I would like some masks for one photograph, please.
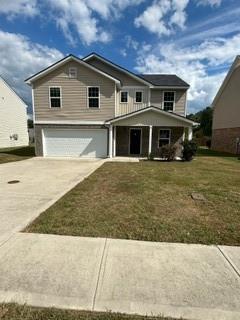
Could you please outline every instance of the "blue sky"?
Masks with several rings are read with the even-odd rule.
[[[209,105],[234,59],[236,55],[240,54],[240,0],[40,0],[0,0],[0,73],[27,102],[31,102],[31,95],[30,88],[24,83],[24,79],[65,56],[70,53],[82,57],[94,51],[136,73],[176,73],[191,85],[188,96],[188,112],[195,112]]]

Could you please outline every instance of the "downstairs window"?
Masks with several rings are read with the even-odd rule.
[[[170,143],[171,130],[169,129],[160,129],[159,134],[159,144],[158,142],[159,147],[162,147],[164,145],[169,145]]]

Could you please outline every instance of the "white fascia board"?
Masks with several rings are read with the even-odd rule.
[[[214,107],[217,101],[220,97],[227,84],[231,77],[237,65],[240,60],[240,56],[238,55],[235,59],[232,65],[223,81],[211,105],[211,107]],[[240,67],[239,65],[238,67]]]
[[[98,55],[93,54],[91,55],[86,57],[81,60],[86,61],[87,61],[94,57],[95,58],[105,63],[118,70],[127,74],[131,77],[138,81],[143,83],[147,86],[151,88],[155,87],[149,82],[137,76],[136,76],[130,72],[129,72],[125,69],[121,68],[107,60],[106,60],[103,58],[98,56]]]
[[[48,120],[43,121],[39,120],[34,122],[36,123],[34,124],[45,124],[68,125],[104,125],[105,123],[105,121],[87,121],[69,120],[70,121],[66,120]]]
[[[110,120],[112,121],[107,121],[106,124],[109,124],[114,123],[121,120],[128,118],[133,117],[136,115],[146,112],[150,111],[154,111],[163,115],[168,116],[175,119],[182,121],[194,126],[198,125],[199,124],[195,122],[188,119],[184,118],[180,116],[178,116],[169,112],[166,112],[159,109],[159,110],[153,107],[149,107],[144,109],[143,109],[136,112],[119,117],[115,119]]]
[[[31,85],[33,81],[34,81],[49,73],[63,65],[67,62],[70,61],[74,61],[85,66],[86,67],[108,78],[112,80],[118,84],[120,87],[121,83],[120,80],[116,79],[91,65],[85,62],[80,59],[78,59],[73,56],[69,56],[67,57],[59,62],[60,63],[55,63],[53,66],[46,69],[32,77],[25,81],[27,84]]]
[[[8,83],[5,79],[0,76],[0,80],[2,80],[2,81],[10,90],[20,101],[24,106],[26,108],[28,108],[27,104],[22,100],[22,99],[16,92]]]

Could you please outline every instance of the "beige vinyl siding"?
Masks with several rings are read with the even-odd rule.
[[[26,146],[29,142],[27,124],[27,110],[26,106],[5,82],[0,77],[0,148],[5,148],[21,146]],[[13,135],[17,135],[17,140],[13,139]]]
[[[89,63],[94,66],[107,73],[120,80],[122,84],[122,86],[141,86],[145,84],[140,81],[136,80],[130,76],[129,76],[124,72],[120,71],[96,58],[92,58],[88,60],[88,64]]]
[[[213,122],[213,129],[232,128],[240,128],[240,61],[236,65],[234,70],[232,74],[222,92],[219,98],[218,98],[214,107]]]
[[[153,125],[151,126],[172,127],[190,127],[191,125],[180,118],[178,119],[171,117],[167,114],[161,114],[158,112],[150,110],[141,113],[124,119],[120,119],[114,123],[114,125],[119,126],[148,126]]]
[[[148,106],[149,96],[149,89],[146,87],[125,87],[121,89],[123,90],[117,92],[117,97],[116,112],[116,116],[119,116],[125,114],[145,108]],[[136,91],[142,91],[143,95],[143,102],[141,103],[136,103],[135,100],[135,95]],[[120,101],[121,95],[121,91],[127,91],[128,93],[128,103],[121,103]]]
[[[115,116],[115,82],[112,80],[86,67],[75,62],[69,62],[55,70],[38,80],[34,82],[35,121],[58,120],[87,120],[104,121]],[[100,109],[92,109],[88,108],[87,89],[88,86],[98,86],[100,89]],[[51,109],[49,105],[49,86],[61,86],[62,102],[62,108]],[[70,67],[74,67],[77,68],[77,79],[69,79],[68,72]]]
[[[151,89],[150,100],[150,104],[157,107],[162,108],[163,106],[163,92],[166,91],[174,91],[175,93],[175,105],[174,112],[180,115],[185,116],[186,101],[186,97],[187,91],[185,90],[165,89],[167,90],[159,89]]]

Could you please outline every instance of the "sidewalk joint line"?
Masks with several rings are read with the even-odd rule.
[[[96,298],[99,285],[101,272],[104,258],[107,242],[107,238],[105,238],[104,246],[101,259],[99,268],[97,280],[95,292],[94,294],[92,307],[92,311],[94,311],[95,307]]]
[[[231,260],[227,255],[228,254],[225,254],[221,248],[217,245],[218,250],[219,250],[222,255],[226,260],[237,275],[240,279],[240,273],[236,266],[234,264]]]

